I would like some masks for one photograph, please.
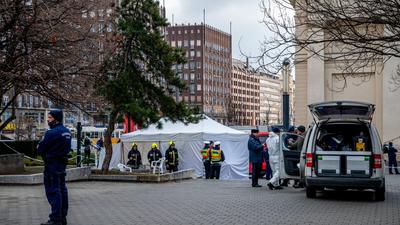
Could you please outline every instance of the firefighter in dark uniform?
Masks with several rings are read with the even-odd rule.
[[[397,166],[397,162],[396,155],[397,149],[393,147],[393,143],[391,142],[389,142],[389,146],[387,147],[389,162],[389,173],[392,174],[393,174],[392,169],[393,166],[394,168],[394,170],[396,174],[400,174],[399,173]]]
[[[50,110],[47,121],[50,128],[45,134],[43,138],[38,145],[38,154],[41,155],[44,161],[44,183],[46,196],[51,207],[51,212],[49,216],[49,220],[41,225],[63,225],[68,224],[66,220],[68,209],[68,193],[65,181],[66,171],[66,167],[68,160],[69,153],[71,149],[71,134],[69,130],[63,126],[62,122],[63,120],[63,112],[60,110]]]
[[[133,142],[131,150],[129,151],[128,156],[129,161],[126,163],[134,169],[139,169],[139,168],[142,164],[141,155],[139,151],[138,152],[137,144]]]
[[[169,144],[169,148],[167,149],[165,154],[166,162],[167,169],[170,173],[178,171],[178,164],[179,162],[178,151],[175,147],[175,143],[172,141],[170,141]]]
[[[202,159],[204,167],[205,173],[205,177],[206,179],[210,179],[211,172],[210,155],[210,150],[211,142],[209,141],[204,141],[204,146],[202,150],[200,151],[202,156]]]
[[[215,145],[211,151],[211,179],[219,179],[220,176],[221,164],[225,159],[224,154],[220,147],[220,143],[221,144],[218,140],[216,143],[215,141]]]
[[[150,164],[150,166],[153,161],[157,161],[162,158],[162,154],[160,150],[158,149],[158,145],[155,143],[153,143],[151,147],[151,149],[148,153],[147,157]]]

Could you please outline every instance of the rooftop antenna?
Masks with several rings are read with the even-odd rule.
[[[172,26],[174,26],[174,14],[172,14]]]

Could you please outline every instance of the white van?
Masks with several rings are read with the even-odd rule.
[[[337,101],[333,102],[326,102],[309,105],[309,109],[315,121],[309,127],[304,138],[304,142],[301,149],[294,149],[288,143],[290,138],[294,139],[301,138],[293,134],[281,133],[281,154],[280,161],[281,165],[280,170],[281,178],[299,179],[305,184],[307,197],[315,199],[317,190],[323,190],[327,188],[343,190],[350,189],[371,189],[375,190],[375,200],[380,201],[384,201],[385,197],[385,181],[383,159],[383,150],[379,135],[376,129],[372,123],[372,118],[375,108],[373,104],[359,102],[345,101]]]

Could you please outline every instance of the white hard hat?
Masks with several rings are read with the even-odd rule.
[[[204,144],[210,144],[210,141],[204,141]]]
[[[220,141],[216,141],[215,144],[216,145],[220,145],[222,143]]]

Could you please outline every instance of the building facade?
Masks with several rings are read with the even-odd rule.
[[[228,123],[227,108],[227,104],[229,100],[232,63],[231,35],[215,28],[204,24],[196,24],[192,25],[188,24],[186,25],[176,25],[167,27],[165,34],[167,40],[172,47],[180,48],[185,52],[187,61],[185,64],[176,65],[175,68],[179,77],[186,83],[187,88],[180,93],[176,93],[176,101],[183,101],[193,107],[197,107],[201,112],[222,123]]]
[[[251,126],[260,125],[260,77],[254,69],[250,67],[244,62],[237,59],[233,59],[232,75],[231,84],[230,94],[231,99],[229,103],[228,111],[229,123],[230,125]]]
[[[282,92],[281,94],[282,86],[279,76],[263,73],[259,73],[260,89],[260,125],[266,125],[281,124],[281,118],[282,114],[281,112],[282,108],[281,104],[282,100]]]
[[[307,105],[319,102],[345,100],[360,101],[375,104],[376,108],[374,114],[373,121],[384,142],[395,140],[400,145],[400,130],[397,128],[400,123],[400,104],[398,104],[400,97],[400,89],[393,84],[392,79],[393,74],[398,73],[398,66],[400,63],[400,59],[396,58],[386,59],[383,57],[381,61],[377,61],[372,65],[363,67],[361,70],[354,72],[350,69],[344,70],[346,61],[337,56],[338,52],[344,55],[347,53],[338,50],[344,49],[342,43],[331,43],[327,46],[322,42],[311,47],[315,49],[322,49],[319,56],[314,56],[309,52],[305,50],[298,51],[295,56],[296,64],[296,90],[295,117],[297,123],[307,124],[312,122],[312,117],[308,110]],[[302,21],[308,16],[303,12],[296,10],[296,22],[298,25],[296,31],[296,35],[301,38],[305,38],[308,30],[311,34],[313,28],[306,25]],[[324,32],[320,30],[319,37],[324,37]]]

